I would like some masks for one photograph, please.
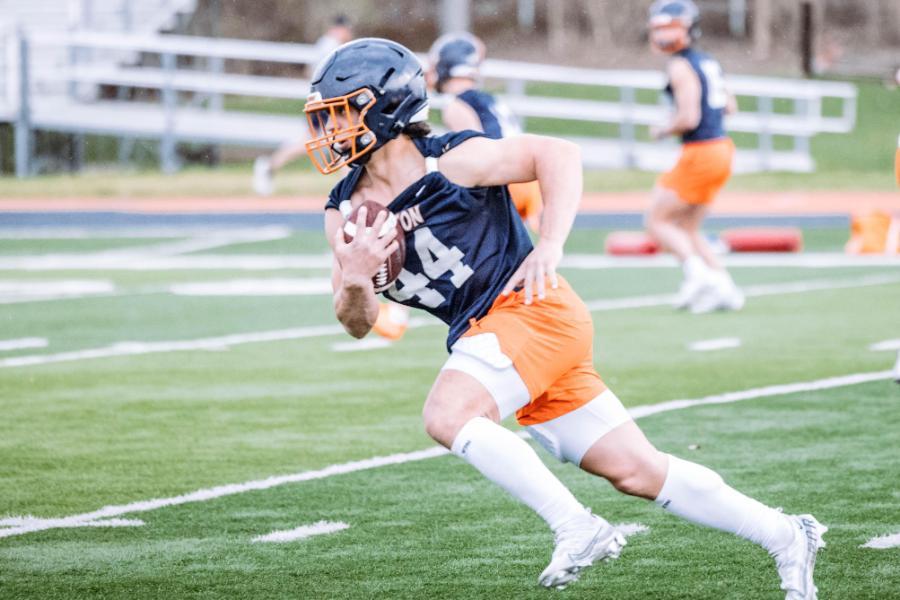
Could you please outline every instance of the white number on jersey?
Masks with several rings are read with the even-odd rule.
[[[700,67],[703,73],[707,83],[707,104],[712,109],[721,109],[725,107],[727,103],[727,92],[721,67],[717,61],[709,59],[700,61]]]
[[[464,255],[456,246],[449,248],[436,238],[428,227],[422,227],[414,231],[414,245],[425,274],[414,274],[402,268],[396,282],[387,290],[386,295],[397,301],[406,301],[418,296],[419,303],[430,308],[436,308],[445,301],[445,297],[436,290],[428,287],[429,283],[448,272],[452,273],[450,281],[456,288],[460,288],[473,274],[472,268],[463,263]]]

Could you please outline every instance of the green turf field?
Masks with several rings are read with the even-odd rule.
[[[177,295],[172,285],[240,280],[310,282],[328,277],[327,262],[302,268],[239,270],[228,265],[244,254],[278,257],[323,251],[320,235],[297,233],[283,239],[217,248],[199,253],[217,260],[216,268],[181,268],[193,255],[167,256],[171,263],[153,270],[74,268],[79,258],[118,248],[134,253],[134,265],[153,258],[153,247],[173,240],[129,238],[66,240],[0,239],[0,341],[42,337],[48,345],[0,352],[0,598],[544,598],[558,595],[535,584],[552,551],[552,537],[539,519],[454,457],[439,456],[257,489],[236,488],[149,510],[134,505],[81,519],[70,518],[100,509],[321,469],[360,460],[433,448],[419,421],[422,401],[444,358],[444,329],[425,319],[389,348],[342,353],[334,345],[350,339],[336,330],[328,294],[271,296]],[[699,316],[676,313],[660,303],[643,308],[615,308],[603,300],[645,298],[674,291],[680,278],[675,268],[565,269],[574,287],[594,308],[596,364],[627,407],[890,369],[897,353],[869,351],[869,345],[900,336],[900,266],[841,266],[814,268],[768,266],[733,269],[751,298],[742,313]],[[898,445],[900,386],[885,380],[665,412],[639,420],[658,447],[713,467],[739,489],[790,512],[812,512],[830,528],[816,571],[822,598],[900,598],[900,547],[883,550],[858,547],[874,536],[900,533]],[[643,501],[619,496],[609,485],[539,453],[585,504],[614,523],[640,523],[649,529],[633,536],[618,562],[597,566],[561,594],[573,598],[782,598],[774,568],[765,552],[731,536],[690,526]],[[347,523],[345,530],[289,543],[253,543],[255,537],[322,521]],[[61,282],[105,282],[107,292],[66,299],[23,298]],[[22,270],[16,261],[46,253],[75,255],[67,270]],[[806,231],[808,249],[834,253],[844,241],[843,231]],[[573,255],[599,252],[604,231],[575,231],[567,251]],[[706,353],[689,351],[692,341],[737,337],[741,347]],[[3,535],[28,524],[45,530]],[[47,364],[21,365],[24,356]]]

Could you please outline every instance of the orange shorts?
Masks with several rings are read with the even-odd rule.
[[[673,169],[661,175],[657,182],[660,187],[672,190],[684,201],[690,204],[708,204],[730,178],[735,147],[733,141],[728,137],[711,140],[685,143],[678,161]]]
[[[532,218],[537,219],[541,213],[542,207],[542,197],[539,182],[535,181],[520,183],[513,183],[508,185],[509,192],[515,207],[523,221],[527,222]]]
[[[593,365],[593,325],[590,313],[582,301],[563,278],[559,277],[558,289],[547,288],[546,299],[528,305],[524,304],[524,291],[498,297],[486,316],[474,322],[463,337],[492,333],[497,336],[502,352],[510,358],[516,370],[528,389],[531,401],[516,412],[518,422],[523,425],[539,424],[563,415],[588,403],[607,389]]]
[[[900,140],[898,140],[898,147],[895,154],[895,174],[897,181],[898,186],[900,186]]]

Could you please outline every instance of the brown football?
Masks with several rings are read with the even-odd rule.
[[[373,282],[376,294],[382,292],[389,288],[398,277],[404,264],[406,251],[405,240],[405,234],[395,214],[390,213],[382,228],[379,237],[387,234],[391,229],[395,229],[397,233],[395,238],[398,243],[398,248],[388,258],[373,277]],[[380,212],[389,210],[384,206],[372,200],[366,200],[354,209],[345,221],[343,228],[345,241],[349,243],[356,236],[356,224],[359,208],[367,207],[366,226],[371,228]]]

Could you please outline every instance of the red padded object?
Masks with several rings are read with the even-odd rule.
[[[379,237],[383,236],[392,228],[396,228],[396,239],[398,243],[398,248],[388,258],[373,277],[373,281],[375,292],[379,293],[389,288],[399,275],[403,267],[406,252],[405,239],[405,234],[396,215],[390,213],[382,228]],[[356,222],[359,210],[363,206],[367,207],[366,220],[367,229],[373,225],[380,212],[389,210],[384,206],[371,200],[366,200],[353,210],[345,222],[343,228],[345,241],[349,243],[356,236]]]
[[[656,254],[660,249],[658,244],[647,233],[638,231],[616,231],[609,234],[606,239],[605,246],[606,253],[612,255],[649,255]]]
[[[732,252],[799,252],[802,248],[802,233],[798,228],[785,227],[783,228],[741,228],[729,229],[721,232],[720,237],[728,246]]]

